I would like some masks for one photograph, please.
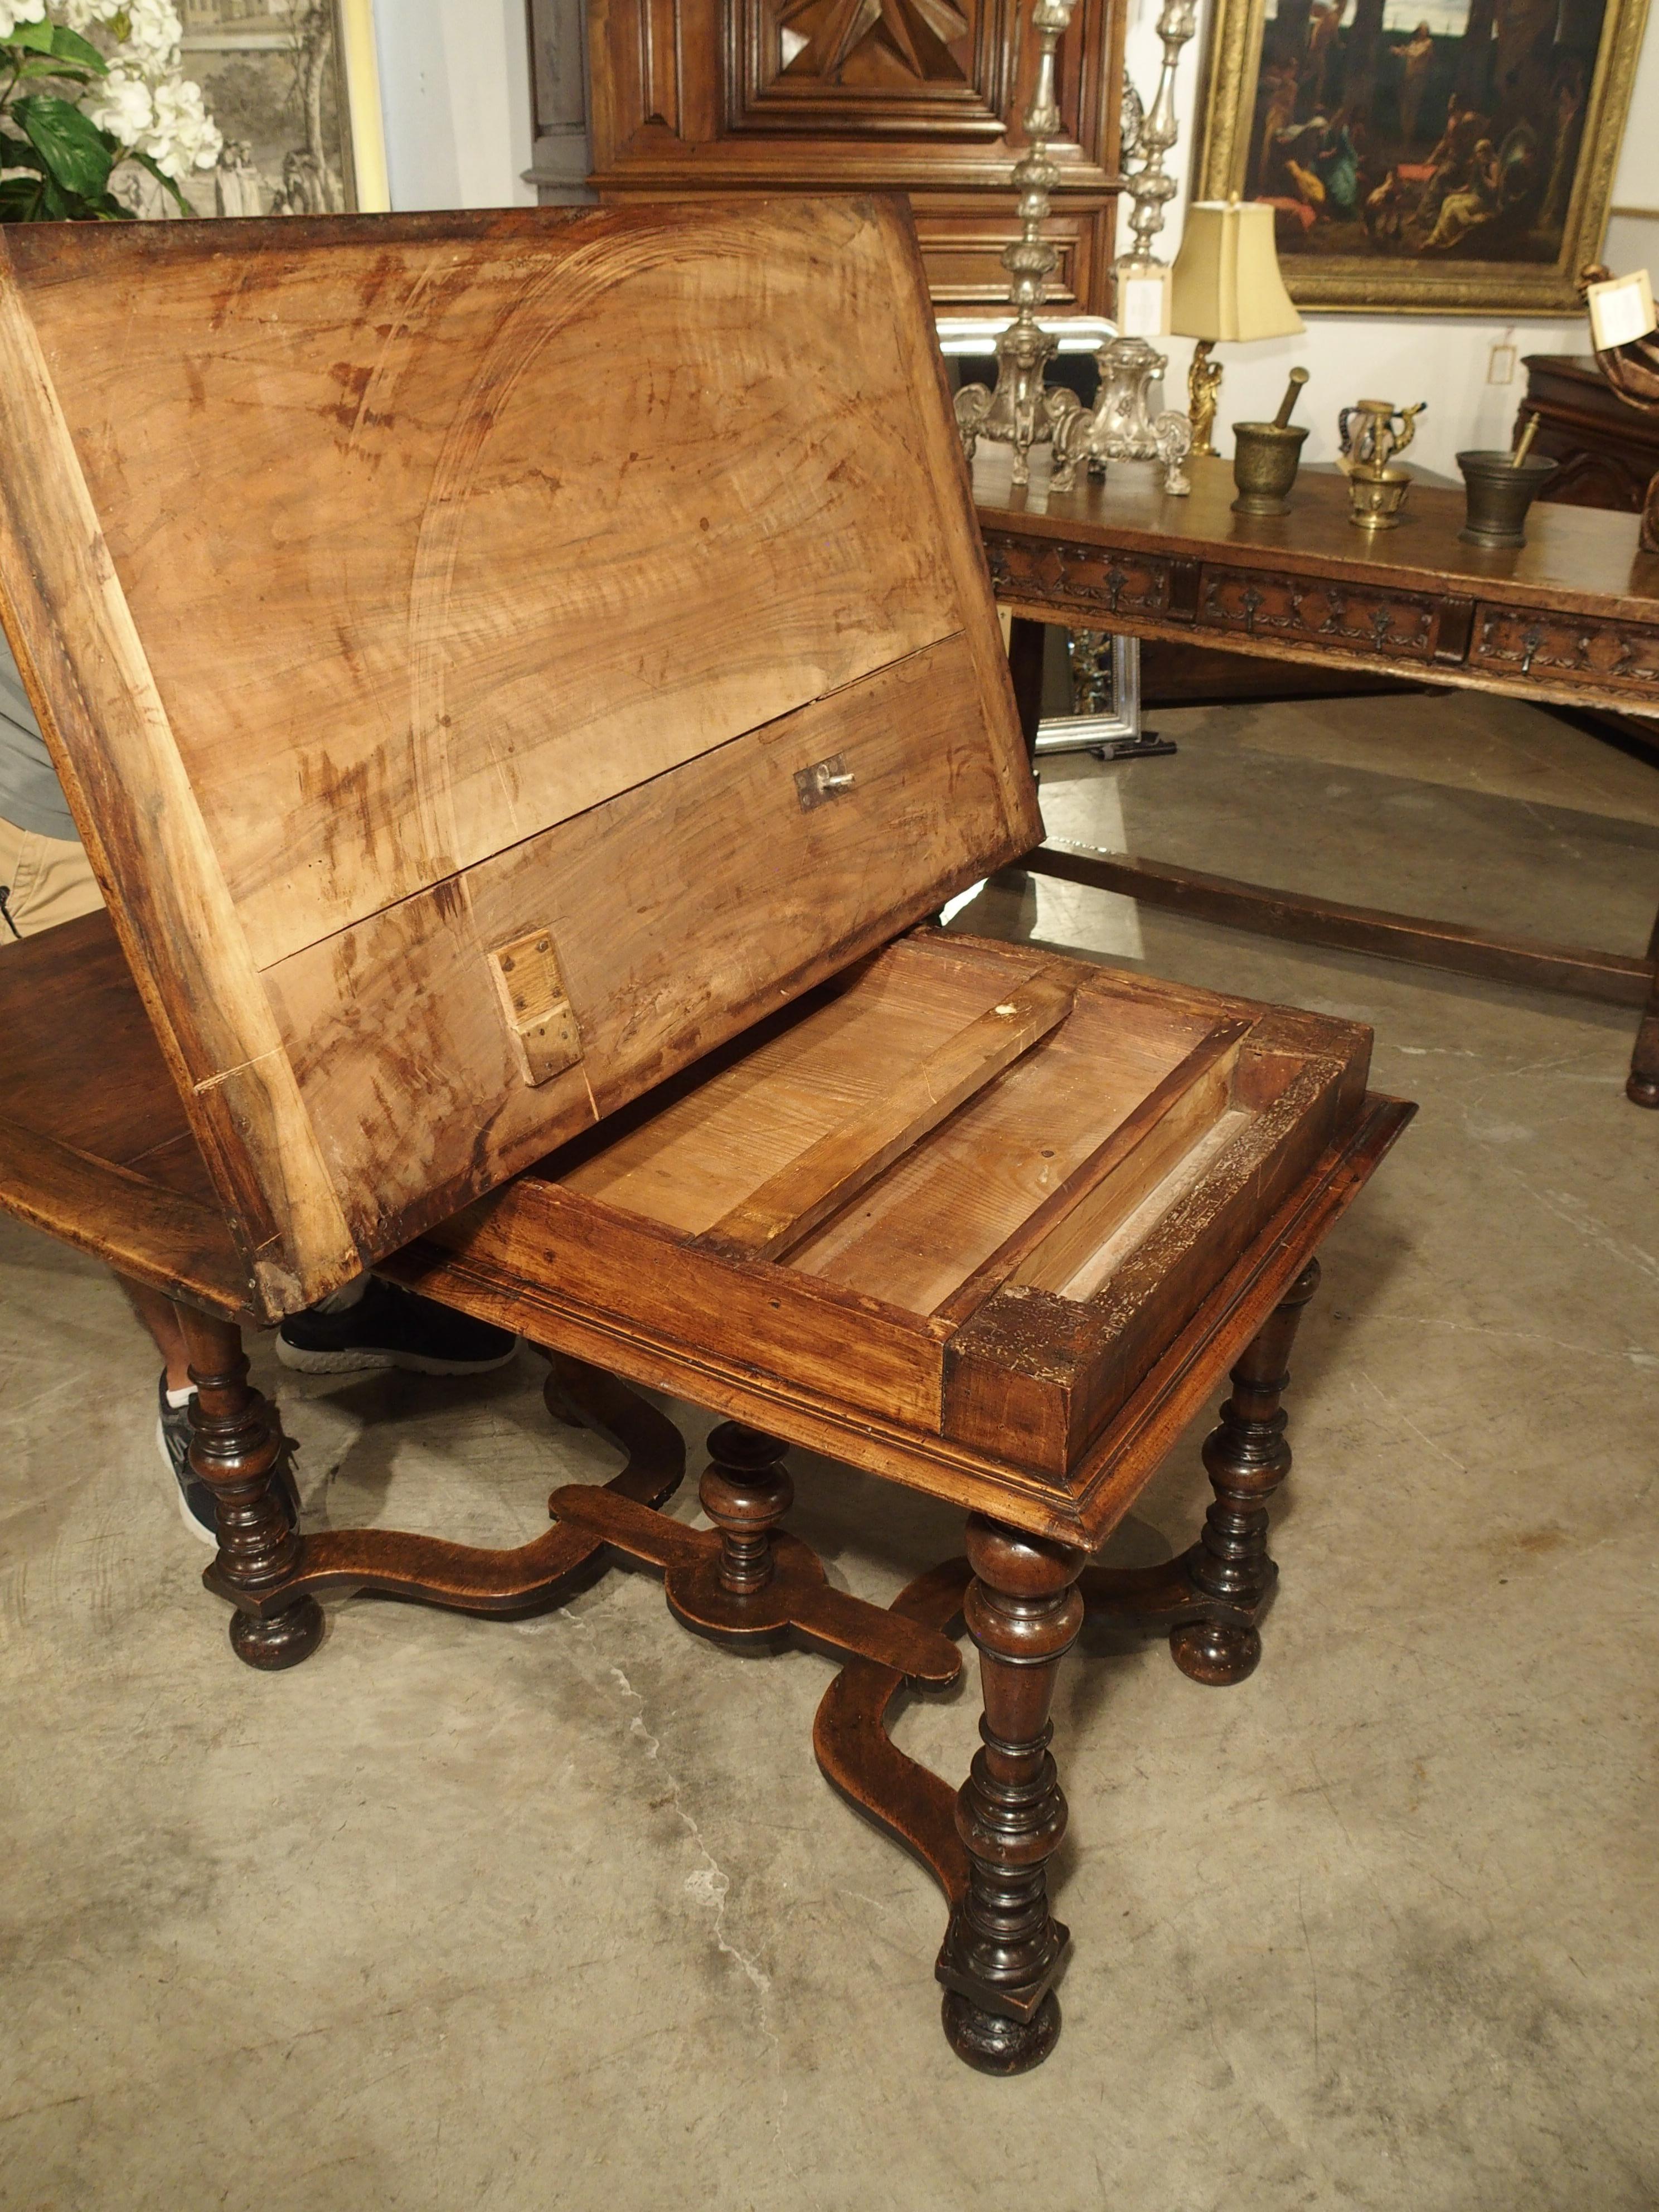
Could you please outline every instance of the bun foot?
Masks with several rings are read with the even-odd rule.
[[[228,1633],[234,1652],[246,1664],[262,1671],[276,1671],[298,1665],[316,1650],[323,1637],[324,1614],[315,1600],[307,1595],[274,1616],[264,1620],[240,1611],[232,1613]]]
[[[1199,1621],[1176,1629],[1170,1635],[1170,1652],[1178,1668],[1190,1679],[1207,1686],[1224,1686],[1242,1682],[1254,1672],[1261,1656],[1261,1640],[1255,1628]]]
[[[1058,1998],[1051,1990],[1028,2023],[982,2010],[956,1991],[946,1991],[942,2002],[942,2021],[946,2039],[957,2056],[975,2070],[992,2075],[1013,2075],[1035,2069],[1048,2057],[1059,2038],[1061,2019]]]
[[[1626,1096],[1638,1106],[1659,1110],[1659,1076],[1646,1075],[1632,1070],[1626,1087]]]

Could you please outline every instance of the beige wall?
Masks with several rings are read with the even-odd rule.
[[[1312,372],[1299,416],[1314,427],[1304,453],[1311,461],[1334,458],[1337,411],[1360,395],[1428,402],[1414,453],[1421,465],[1455,477],[1457,450],[1507,441],[1524,386],[1523,370],[1506,386],[1487,382],[1494,345],[1513,343],[1519,353],[1585,352],[1588,343],[1582,317],[1551,318],[1508,323],[1491,318],[1322,315],[1309,318],[1305,337],[1218,349],[1226,364],[1217,446],[1231,452],[1230,422],[1273,415],[1283,392],[1287,368],[1299,362]],[[1659,210],[1659,0],[1655,0],[1630,110],[1630,126],[1616,179],[1613,204]],[[1183,185],[1183,198],[1170,203],[1164,253],[1173,258],[1194,153],[1194,111],[1210,10],[1205,7],[1198,35],[1183,52],[1178,89],[1182,135],[1170,164]],[[1162,52],[1153,31],[1161,0],[1129,0],[1128,63],[1135,83],[1150,100]],[[1659,221],[1609,226],[1614,267],[1659,266]],[[1182,406],[1190,340],[1164,341],[1170,361],[1167,401]]]

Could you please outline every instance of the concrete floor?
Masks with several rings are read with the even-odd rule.
[[[988,2082],[947,2053],[930,1974],[943,1914],[927,1876],[835,1801],[812,1765],[809,1730],[827,1662],[731,1658],[678,1630],[649,1579],[615,1574],[554,1616],[510,1627],[367,1601],[337,1605],[317,1658],[269,1680],[235,1664],[154,1454],[154,1361],[99,1269],[17,1228],[0,1231],[5,1735],[0,2203],[8,2208],[880,2208],[1211,2212],[1659,2205],[1653,1798],[1656,1410],[1659,1408],[1659,1122],[1621,1098],[1633,1017],[1562,999],[1267,945],[1048,883],[982,896],[957,923],[1134,957],[1158,973],[1350,1015],[1376,1024],[1377,1084],[1423,1102],[1420,1117],[1331,1242],[1294,1376],[1297,1470],[1277,1525],[1284,1582],[1259,1674],[1229,1692],[1187,1683],[1159,1647],[1079,1653],[1061,1682],[1055,1741],[1073,1812],[1060,1883],[1075,1942],[1056,2056],[1024,2081]],[[1456,697],[1167,714],[1181,756],[1126,769],[1049,763],[1044,799],[1055,832],[1364,900],[1639,951],[1659,892],[1659,776],[1528,709]],[[533,1533],[552,1483],[610,1471],[599,1446],[545,1425],[533,1360],[471,1387],[402,1378],[297,1382],[264,1349],[317,1522],[387,1522],[501,1542]],[[803,1463],[795,1522],[848,1586],[881,1596],[959,1544],[954,1516],[827,1464]],[[1185,1539],[1206,1498],[1194,1433],[1114,1547],[1132,1562]],[[954,1778],[966,1766],[977,1708],[967,1694],[909,1711],[902,1740]]]

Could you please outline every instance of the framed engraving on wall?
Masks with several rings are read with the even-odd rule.
[[[206,105],[226,142],[216,168],[193,175],[184,188],[196,212],[204,216],[258,216],[380,210],[389,206],[370,0],[180,0],[185,74],[201,82]]]
[[[1195,196],[1267,200],[1275,208],[1277,243],[1287,288],[1301,307],[1525,315],[1580,312],[1574,283],[1582,264],[1597,257],[1647,12],[1647,0],[1217,0],[1207,57]]]

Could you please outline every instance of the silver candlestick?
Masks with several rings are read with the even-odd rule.
[[[1045,368],[1057,349],[1058,338],[1042,329],[1036,319],[1059,253],[1041,234],[1060,172],[1046,150],[1062,128],[1056,95],[1055,47],[1071,21],[1076,0],[1036,0],[1031,21],[1041,44],[1032,99],[1023,121],[1030,147],[1013,171],[1022,233],[1000,257],[1012,278],[1010,297],[1017,313],[996,342],[997,380],[994,388],[975,383],[963,386],[956,395],[955,411],[968,457],[972,459],[980,438],[1012,445],[1013,451],[1012,483],[1027,484],[1030,447],[1054,439],[1060,427],[1081,409],[1072,392],[1044,384]]]
[[[1155,29],[1164,51],[1152,106],[1142,113],[1136,100],[1132,113],[1127,111],[1125,127],[1122,161],[1139,161],[1139,169],[1126,173],[1125,189],[1133,204],[1128,224],[1135,242],[1118,267],[1164,267],[1152,251],[1150,241],[1163,228],[1164,206],[1178,190],[1178,184],[1164,165],[1178,137],[1175,91],[1181,50],[1196,33],[1196,0],[1167,0]]]
[[[1097,355],[1102,384],[1094,411],[1067,411],[1054,438],[1055,489],[1069,489],[1079,460],[1098,475],[1109,459],[1162,462],[1166,491],[1180,496],[1191,489],[1184,465],[1191,444],[1191,425],[1186,415],[1166,410],[1152,418],[1147,407],[1151,386],[1162,379],[1168,361],[1141,336],[1123,336],[1109,342]],[[1156,286],[1159,297],[1158,329],[1164,326],[1162,289],[1169,281],[1169,269],[1153,252],[1151,241],[1164,227],[1164,208],[1179,186],[1164,165],[1179,135],[1174,93],[1181,51],[1196,32],[1196,0],[1166,0],[1156,29],[1163,46],[1163,60],[1153,105],[1145,112],[1126,80],[1123,106],[1122,155],[1126,169],[1124,189],[1132,201],[1130,250],[1115,266],[1118,322],[1140,321],[1139,287]]]

